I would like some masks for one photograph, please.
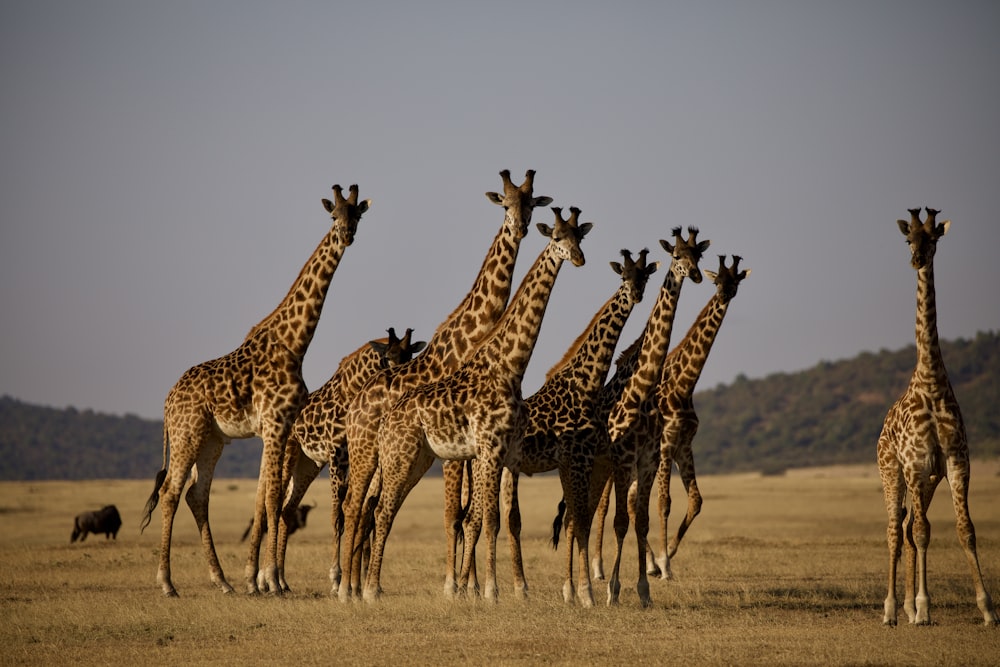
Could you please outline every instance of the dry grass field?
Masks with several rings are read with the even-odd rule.
[[[880,485],[873,466],[795,471],[782,476],[743,475],[706,477],[699,481],[706,502],[673,563],[676,581],[652,581],[653,609],[640,609],[635,593],[635,538],[627,540],[621,607],[605,608],[603,585],[596,589],[601,604],[591,610],[564,605],[561,600],[562,548],[554,553],[546,541],[560,491],[556,477],[527,478],[521,484],[529,600],[517,601],[511,593],[506,537],[499,539],[502,600],[497,605],[474,599],[446,600],[442,594],[444,553],[441,479],[425,479],[406,502],[389,541],[383,575],[384,595],[379,604],[342,604],[329,596],[328,485],[320,478],[305,501],[320,503],[306,528],[291,539],[288,569],[293,593],[282,598],[224,595],[210,585],[190,513],[182,503],[175,532],[173,566],[180,599],[164,599],[155,580],[160,522],[158,509],[144,535],[137,532],[140,513],[153,481],[0,483],[0,664],[371,664],[720,664],[983,665],[1000,663],[1000,629],[983,627],[963,555],[957,543],[947,485],[940,487],[931,514],[930,586],[932,626],[886,628],[880,624],[886,567],[885,522]],[[215,480],[211,513],[217,545],[230,582],[241,591],[245,548],[238,540],[252,513],[255,480]],[[987,586],[1000,601],[1000,465],[978,461],[973,468],[971,504]],[[69,544],[74,514],[116,503],[125,522],[116,543],[92,535],[83,543]],[[613,538],[605,537],[605,555],[613,558]]]

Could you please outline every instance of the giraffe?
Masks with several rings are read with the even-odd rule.
[[[685,242],[678,227],[673,230],[675,245],[661,239],[661,246],[670,254],[672,259],[659,295],[643,333],[620,357],[615,374],[601,392],[602,408],[608,411],[608,433],[610,444],[607,465],[595,465],[595,478],[592,488],[601,488],[604,482],[598,475],[613,475],[616,498],[616,511],[614,523],[617,545],[616,558],[611,577],[608,581],[608,605],[618,604],[620,592],[620,563],[624,539],[628,529],[630,513],[634,514],[636,536],[639,547],[639,572],[637,590],[642,606],[652,605],[645,565],[645,547],[648,530],[648,498],[657,467],[659,451],[658,432],[654,433],[656,408],[654,388],[659,381],[670,341],[676,308],[684,278],[688,278],[696,284],[703,280],[698,264],[710,241],[697,241],[697,228],[688,227],[689,237]],[[595,543],[595,561],[599,562],[602,547]],[[603,579],[603,573],[595,567],[594,578]],[[629,490],[633,480],[638,481],[634,492]]]
[[[703,271],[716,286],[716,291],[696,319],[684,338],[667,356],[661,380],[656,390],[660,427],[660,456],[657,474],[660,527],[662,550],[660,556],[651,561],[663,579],[672,579],[670,562],[688,528],[701,509],[702,498],[697,485],[692,447],[699,423],[693,400],[694,390],[732,299],[736,296],[739,285],[751,273],[750,269],[739,271],[740,256],[732,255],[732,266],[727,268],[724,255],[719,255],[719,272]],[[676,464],[688,497],[687,512],[674,537],[668,541],[667,523],[671,505],[669,490],[672,468]],[[598,511],[606,514],[608,496],[604,495]]]
[[[950,228],[950,220],[936,223],[937,210],[926,208],[926,222],[920,220],[920,208],[909,209],[911,221],[896,221],[911,250],[911,265],[917,272],[916,344],[917,363],[907,389],[888,411],[877,445],[877,457],[888,516],[887,539],[889,554],[888,592],[884,605],[884,625],[895,625],[897,621],[896,576],[902,541],[901,529],[905,534],[907,565],[904,608],[911,624],[926,625],[930,623],[926,573],[926,553],[931,535],[926,513],[936,488],[943,476],[947,475],[955,511],[957,533],[972,573],[977,603],[986,625],[997,625],[998,619],[991,597],[985,588],[977,554],[975,533],[968,506],[968,486],[970,474],[969,452],[964,422],[944,365],[938,338],[933,262],[938,241]],[[910,496],[909,512],[902,507],[908,492]]]
[[[409,389],[441,378],[455,370],[495,326],[503,314],[510,294],[513,272],[521,241],[526,234],[534,208],[550,205],[552,197],[533,195],[535,170],[528,170],[520,187],[511,181],[509,169],[499,172],[503,182],[503,193],[486,192],[487,199],[505,209],[504,220],[483,262],[478,275],[469,293],[443,323],[439,325],[424,351],[410,362],[377,372],[352,401],[347,416],[346,431],[349,466],[348,493],[343,502],[344,521],[339,570],[351,574],[350,559],[358,558],[358,577],[360,581],[360,550],[355,550],[356,535],[362,527],[362,511],[369,482],[375,477],[379,462],[377,443],[378,425],[385,410]],[[338,594],[343,601],[351,596],[351,580],[348,576],[341,579]],[[361,492],[351,495],[354,488],[362,488]],[[356,586],[353,593],[360,595],[360,589]]]
[[[198,526],[211,580],[225,592],[233,592],[218,561],[208,519],[208,510],[213,470],[225,444],[232,440],[259,435],[264,443],[254,525],[245,573],[247,592],[258,593],[257,577],[264,510],[270,526],[278,525],[282,486],[281,481],[283,449],[294,419],[308,395],[302,376],[302,362],[317,325],[331,281],[346,248],[352,244],[361,216],[370,208],[371,200],[358,201],[358,185],[352,185],[346,199],[339,184],[333,186],[335,201],[321,200],[332,220],[332,226],[307,261],[285,297],[274,311],[252,328],[240,346],[228,355],[196,365],[184,373],[166,396],[164,412],[164,465],[157,475],[153,491],[145,507],[141,529],[146,528],[159,498],[163,494],[161,546],[157,580],[166,596],[177,596],[170,573],[170,552],[173,522],[181,494],[190,473],[193,481],[185,497]],[[263,575],[271,590],[277,594],[276,557],[278,531],[271,530]]]
[[[368,380],[379,370],[404,364],[427,345],[424,341],[411,342],[412,329],[407,329],[402,339],[398,338],[394,329],[389,327],[387,338],[370,341],[344,358],[331,378],[319,389],[311,393],[295,421],[286,446],[283,480],[287,480],[287,490],[282,510],[277,555],[278,579],[283,591],[288,591],[284,565],[290,526],[294,525],[296,510],[313,480],[326,465],[330,464],[331,502],[331,521],[334,532],[334,555],[330,578],[339,585],[339,548],[342,523],[341,502],[346,491],[347,455],[344,439],[344,425],[347,407]]]
[[[577,597],[582,605],[592,607],[594,602],[589,572],[590,492],[591,475],[596,453],[607,448],[607,430],[597,405],[620,334],[632,310],[642,300],[648,278],[658,269],[659,261],[647,266],[647,250],[643,248],[636,263],[628,250],[622,250],[623,263],[610,262],[612,269],[621,276],[621,284],[611,298],[605,302],[563,357],[549,372],[541,388],[526,400],[529,422],[521,448],[521,455],[518,466],[504,469],[502,487],[516,592],[523,597],[527,591],[520,542],[521,520],[517,493],[518,473],[533,474],[558,469],[566,505],[570,508],[563,599],[570,604]],[[578,544],[580,564],[579,588],[575,591],[573,571],[573,540]]]
[[[365,601],[375,601],[381,593],[380,574],[385,544],[394,519],[405,498],[436,458],[455,460],[477,459],[473,484],[474,502],[482,511],[472,513],[474,520],[468,523],[463,573],[467,573],[481,528],[487,537],[486,581],[483,594],[488,601],[497,599],[496,543],[499,521],[498,499],[503,466],[516,460],[527,422],[527,410],[521,392],[522,377],[529,363],[556,277],[565,259],[580,267],[586,262],[579,245],[594,223],[578,223],[580,209],[571,206],[569,218],[563,220],[561,207],[554,207],[555,227],[539,223],[538,230],[550,239],[528,272],[496,327],[457,371],[434,383],[424,384],[406,393],[385,415],[377,433],[381,470],[381,487],[371,543],[371,554],[363,595]],[[356,486],[352,457],[349,495],[352,499],[368,485]],[[360,570],[351,572],[351,579],[360,582]]]

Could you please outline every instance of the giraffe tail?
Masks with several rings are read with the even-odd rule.
[[[144,532],[145,527],[149,526],[152,512],[158,504],[159,496],[159,492],[166,478],[168,469],[168,437],[166,423],[164,423],[163,432],[163,467],[156,475],[154,488],[152,493],[145,506],[143,516],[140,525],[140,533]]]
[[[553,534],[551,542],[553,550],[557,550],[559,541],[559,537],[562,530],[562,523],[566,508],[566,502],[563,497],[558,504],[557,514],[553,522]]]

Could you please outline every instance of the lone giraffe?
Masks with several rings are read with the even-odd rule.
[[[456,370],[495,326],[503,314],[510,295],[513,272],[521,242],[527,232],[534,208],[551,204],[552,197],[533,195],[534,170],[528,170],[521,186],[512,183],[508,169],[500,172],[504,193],[486,192],[487,199],[504,208],[504,220],[484,260],[471,290],[457,307],[437,329],[423,352],[408,363],[378,372],[352,401],[348,411],[346,429],[349,469],[348,494],[343,501],[344,525],[339,571],[348,573],[340,579],[339,596],[344,601],[351,596],[351,559],[357,559],[358,578],[352,593],[359,595],[361,550],[353,547],[361,545],[362,513],[368,485],[376,475],[379,459],[377,440],[378,426],[384,412],[406,391],[425,383],[435,381]],[[351,496],[354,488],[362,490]]]
[[[434,383],[421,385],[401,398],[384,417],[377,436],[381,468],[381,490],[375,514],[375,527],[371,542],[371,555],[363,595],[365,601],[374,601],[381,593],[380,576],[385,545],[392,523],[404,499],[437,458],[452,460],[477,459],[473,483],[474,503],[480,510],[467,525],[463,578],[467,572],[481,529],[485,531],[487,544],[485,599],[497,599],[496,560],[496,541],[499,524],[498,498],[503,467],[516,459],[528,420],[527,409],[521,391],[523,376],[532,354],[551,292],[562,264],[567,259],[576,267],[586,263],[579,244],[594,225],[578,222],[580,210],[572,206],[569,218],[563,220],[561,208],[553,207],[555,218],[554,228],[539,222],[538,229],[549,241],[527,273],[496,328],[477,348],[474,355],[455,372]],[[349,496],[353,499],[367,488],[368,480],[355,478],[352,457]],[[351,571],[351,580],[360,580],[360,571]]]
[[[361,216],[370,208],[371,200],[358,201],[358,185],[352,185],[346,199],[339,184],[333,186],[335,201],[321,200],[332,220],[332,226],[303,267],[284,299],[272,313],[251,329],[241,345],[228,355],[194,366],[184,373],[167,395],[164,411],[164,467],[157,475],[153,492],[146,505],[141,526],[144,530],[159,499],[163,494],[161,548],[157,580],[166,596],[177,596],[170,573],[170,554],[173,520],[189,473],[193,481],[185,497],[198,526],[212,581],[226,592],[232,592],[218,560],[208,520],[210,489],[215,466],[224,446],[233,439],[260,436],[264,444],[255,518],[245,575],[247,592],[258,593],[257,577],[264,511],[269,525],[278,525],[282,487],[281,478],[284,446],[293,423],[308,394],[302,375],[302,362],[317,325],[331,281],[346,248],[352,244]],[[280,593],[276,569],[277,531],[271,530],[269,536],[263,577],[272,591]]]
[[[521,521],[517,490],[519,472],[529,475],[558,469],[565,502],[569,510],[569,518],[563,599],[569,604],[577,597],[582,605],[592,607],[594,602],[589,570],[589,552],[591,479],[596,454],[608,448],[605,415],[598,410],[598,401],[622,330],[635,305],[642,301],[648,278],[658,269],[659,261],[647,266],[647,249],[640,251],[638,261],[633,261],[629,250],[622,250],[623,263],[611,262],[611,267],[621,278],[621,284],[609,300],[605,302],[564,356],[549,372],[541,388],[526,400],[529,422],[523,441],[519,465],[503,470],[502,491],[507,518],[515,591],[523,596],[527,591],[520,541]],[[580,573],[579,588],[575,589],[573,567],[573,549],[574,539],[579,551]]]
[[[670,254],[672,259],[659,295],[643,333],[620,357],[615,374],[602,392],[602,405],[610,406],[608,421],[610,471],[603,473],[613,475],[616,498],[616,511],[614,523],[617,545],[616,559],[611,577],[608,582],[608,605],[618,604],[620,592],[620,563],[624,540],[628,529],[630,511],[634,514],[636,536],[639,547],[639,570],[637,593],[643,606],[652,605],[645,565],[645,548],[648,531],[648,499],[657,468],[659,453],[659,432],[655,431],[656,409],[654,389],[660,381],[664,360],[668,351],[676,309],[684,277],[697,284],[703,280],[698,264],[710,241],[697,241],[697,228],[689,227],[689,239],[683,240],[680,227],[673,229],[675,245],[661,239],[661,246]],[[601,488],[603,480],[595,479],[592,488]],[[609,467],[595,465],[595,475]],[[595,558],[600,558],[601,548],[595,544]],[[636,493],[629,491],[633,481],[637,482]],[[594,578],[603,579],[603,572],[595,571]]]
[[[288,537],[296,520],[296,510],[312,482],[326,465],[330,465],[331,501],[331,521],[334,533],[333,565],[330,578],[339,585],[339,548],[343,523],[341,505],[346,489],[348,464],[344,430],[347,409],[351,401],[376,372],[408,362],[427,345],[424,341],[412,342],[412,329],[408,329],[400,340],[393,328],[388,328],[388,337],[371,341],[344,358],[331,378],[319,389],[311,393],[294,423],[285,451],[285,466],[283,476],[287,489],[282,509],[277,556],[278,578],[283,590],[289,590],[285,576],[285,559]]]
[[[673,578],[670,562],[688,528],[702,508],[702,498],[697,485],[692,446],[699,424],[693,400],[694,391],[731,301],[736,296],[739,285],[752,271],[738,269],[741,257],[734,255],[732,265],[727,268],[724,255],[719,255],[719,272],[703,271],[716,286],[716,291],[702,310],[684,338],[667,356],[656,394],[660,426],[660,454],[657,477],[662,549],[658,558],[647,543],[647,549],[653,558],[647,572],[669,579]],[[677,466],[688,497],[687,512],[674,537],[668,541],[668,519],[671,507],[670,482],[673,464]],[[609,478],[597,510],[598,522],[602,532],[610,500],[611,482]],[[604,536],[599,531],[595,538],[599,544]]]
[[[910,209],[911,221],[896,221],[910,248],[911,265],[917,272],[916,344],[917,364],[907,389],[888,411],[877,446],[878,462],[888,517],[887,538],[889,554],[888,592],[884,605],[884,625],[895,625],[897,621],[896,576],[902,541],[901,529],[905,532],[907,561],[904,608],[911,624],[925,625],[930,624],[926,561],[931,529],[926,514],[936,488],[946,474],[949,483],[956,519],[958,539],[964,550],[973,578],[978,606],[987,625],[996,625],[998,620],[990,595],[985,588],[977,554],[975,532],[968,509],[969,452],[965,428],[960,409],[949,381],[940,348],[937,329],[933,261],[938,241],[950,228],[950,220],[936,223],[937,210],[926,208],[926,222],[920,221],[920,208]],[[902,508],[908,491],[910,496],[909,512]]]

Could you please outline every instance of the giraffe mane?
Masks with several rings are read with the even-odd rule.
[[[643,339],[645,334],[645,329],[641,335],[628,347],[620,353],[616,361],[616,365],[620,365],[628,359],[635,355],[641,345]]]
[[[574,357],[588,337],[590,333],[610,302],[615,298],[614,294],[594,315],[588,324],[578,336],[560,360],[554,365],[550,369],[545,376],[545,381],[547,381],[561,370]]]

